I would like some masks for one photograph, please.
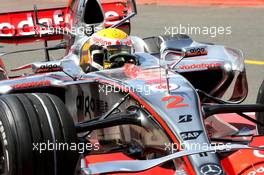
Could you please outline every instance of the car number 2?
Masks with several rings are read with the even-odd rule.
[[[162,101],[165,102],[169,102],[166,106],[166,108],[170,109],[174,108],[178,108],[190,106],[188,104],[184,103],[183,104],[184,98],[180,96],[166,96],[162,98]]]

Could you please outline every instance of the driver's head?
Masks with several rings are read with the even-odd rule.
[[[109,29],[104,29],[99,31],[91,36],[87,43],[88,55],[88,63],[92,68],[92,70],[101,70],[109,68],[111,62],[109,61],[109,57],[116,54],[123,53],[131,53],[132,51],[132,42],[130,38],[126,33],[121,30],[113,28],[107,28]]]

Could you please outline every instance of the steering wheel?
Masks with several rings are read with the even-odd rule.
[[[132,64],[137,65],[139,64],[138,59],[136,56],[128,53],[120,53],[112,55],[109,58],[109,60],[111,64],[110,68],[117,68],[122,67],[127,63],[128,63]]]

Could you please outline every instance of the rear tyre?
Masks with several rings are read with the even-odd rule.
[[[0,96],[0,139],[1,143],[0,150],[0,174],[15,175],[55,175],[74,174],[76,166],[79,156],[77,151],[62,150],[56,149],[55,145],[61,143],[70,145],[77,143],[77,136],[72,118],[61,100],[56,96],[45,94],[14,94],[14,95]]]
[[[263,81],[258,93],[257,102],[257,103],[262,104],[264,104],[264,81]],[[256,119],[260,122],[264,123],[264,112],[257,112],[256,115]],[[257,131],[259,135],[264,135],[264,127],[263,127],[259,125],[257,125]]]

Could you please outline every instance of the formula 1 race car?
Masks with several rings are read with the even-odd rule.
[[[111,59],[123,57],[125,61],[134,58],[135,64],[128,63],[121,67],[89,73],[84,73],[79,64],[83,51],[84,43],[90,37],[88,33],[81,37],[69,33],[66,37],[67,42],[53,47],[45,47],[46,53],[50,50],[65,48],[67,53],[61,60],[51,61],[46,54],[47,61],[32,63],[13,70],[31,69],[33,74],[16,77],[4,76],[0,82],[0,158],[0,173],[12,175],[49,174],[55,175],[72,174],[80,175],[103,174],[188,174],[214,175],[259,174],[264,173],[264,93],[264,81],[260,88],[258,98],[258,104],[247,105],[241,104],[247,95],[247,81],[242,51],[217,45],[196,42],[186,35],[152,37],[143,39],[131,35],[136,53],[115,55]],[[96,0],[72,0],[64,15],[78,26],[87,27],[94,33],[105,21],[103,9],[107,7],[109,11],[122,10],[115,13],[120,15],[108,18],[113,24],[109,27],[118,27],[129,33],[130,29],[129,19],[137,13],[135,0],[100,3]],[[0,42],[16,42],[21,43],[41,39],[47,40],[61,38],[60,35],[50,34],[34,26],[34,35],[27,34],[26,38],[18,32],[10,33],[18,28],[11,28],[0,35]],[[34,12],[23,12],[34,14],[35,24],[41,24],[41,16],[49,12],[35,9]],[[33,32],[28,27],[24,32]],[[52,16],[59,20],[62,16]],[[21,16],[22,11],[15,14]],[[1,19],[6,14],[0,14]],[[252,112],[257,112],[256,118]],[[11,13],[10,18],[15,15]]]

